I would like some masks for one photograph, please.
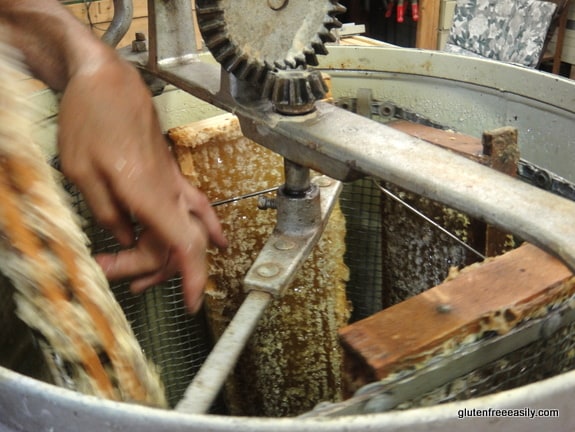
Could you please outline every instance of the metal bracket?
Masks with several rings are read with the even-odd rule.
[[[290,175],[292,164],[286,160],[286,184],[278,192],[278,221],[275,229],[245,277],[244,287],[248,294],[238,311],[222,335],[192,382],[188,387],[183,398],[176,407],[176,411],[188,413],[206,413],[220,390],[273,296],[278,297],[285,291],[322,233],[336,202],[342,187],[340,182],[324,176],[315,177],[309,185],[305,174],[308,170],[300,170]],[[302,190],[297,193],[293,191],[294,186],[301,186]],[[300,181],[293,181],[294,177]]]
[[[268,292],[276,297],[281,296],[310,252],[323,231],[341,190],[341,183],[325,176],[320,176],[312,180],[312,186],[305,196],[294,198],[285,193],[285,188],[279,188],[277,202],[278,221],[276,227],[244,279],[244,287],[246,291],[258,290]]]

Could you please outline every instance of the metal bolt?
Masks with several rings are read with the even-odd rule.
[[[382,104],[378,107],[378,111],[380,116],[386,118],[390,118],[395,116],[396,107],[393,104],[385,103],[383,104]]]
[[[148,49],[147,45],[146,36],[145,34],[141,32],[137,32],[136,34],[135,32],[135,38],[132,42],[132,52],[146,52]]]
[[[286,6],[288,2],[288,0],[268,0],[267,2],[269,7],[274,10],[279,10]]]
[[[257,274],[262,277],[265,278],[271,278],[276,276],[280,273],[280,269],[278,265],[274,263],[267,263],[260,265],[256,270]]]
[[[277,201],[275,198],[271,198],[263,196],[259,196],[261,197],[258,197],[258,209],[262,210],[273,209],[277,209]]]

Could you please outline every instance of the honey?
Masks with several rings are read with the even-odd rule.
[[[298,415],[311,409],[320,401],[336,401],[342,398],[342,354],[336,331],[347,322],[350,310],[345,293],[345,285],[349,272],[343,261],[345,249],[345,220],[337,205],[321,238],[283,297],[274,300],[266,311],[225,386],[225,399],[231,414],[269,417]],[[185,176],[196,186],[203,190],[213,202],[262,190],[281,185],[283,181],[283,162],[280,156],[242,136],[237,118],[230,114],[223,115],[170,130],[168,135],[173,140],[176,157]],[[215,207],[230,244],[226,250],[209,252],[210,276],[205,298],[208,320],[215,340],[221,335],[245,297],[242,280],[275,226],[276,215],[274,210],[258,210],[256,198],[250,198]]]

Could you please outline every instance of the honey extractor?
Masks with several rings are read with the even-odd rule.
[[[243,133],[289,159],[344,181],[340,204],[347,221],[346,262],[350,269],[348,296],[354,304],[353,321],[373,315],[381,309],[383,269],[381,231],[386,229],[380,210],[383,198],[376,185],[385,182],[449,205],[498,226],[563,259],[570,269],[573,262],[570,185],[574,180],[568,161],[575,150],[573,130],[575,87],[571,81],[510,65],[434,52],[386,48],[329,47],[330,54],[316,68],[331,75],[335,104],[320,102],[308,117],[284,117],[271,112],[260,114],[250,106],[242,112],[242,92],[218,102],[219,84],[206,84],[201,100],[186,93],[195,85],[183,83],[178,67],[202,70],[212,64],[207,54],[200,60],[201,64],[166,66],[161,75],[186,91],[170,86],[156,99],[166,129],[222,113],[207,100],[227,110],[231,105],[237,108]],[[575,420],[570,417],[569,402],[573,380],[572,363],[567,362],[555,375],[539,379],[535,368],[543,363],[532,361],[520,365],[523,376],[535,376],[534,382],[519,381],[504,391],[486,384],[483,393],[473,390],[431,407],[396,409],[406,400],[377,404],[384,392],[375,391],[352,411],[325,416],[319,408],[299,418],[236,417],[219,414],[186,414],[110,402],[74,393],[11,370],[15,363],[1,369],[2,426],[8,430],[126,430],[312,430],[435,430],[480,428],[479,421],[457,419],[459,409],[533,407],[560,409],[560,428],[567,431]],[[113,288],[146,352],[163,368],[170,401],[176,404],[211,349],[205,322],[187,317],[178,297],[177,278],[138,299],[130,298],[124,285]],[[476,136],[504,125],[518,128],[522,180],[512,180],[447,153],[433,149],[416,137],[388,130],[386,125],[373,120],[389,120],[389,110],[416,113],[427,122]],[[532,344],[546,337],[550,342],[546,346],[533,345],[534,355],[568,357],[572,347],[568,308],[562,311],[554,332],[539,330]],[[53,118],[57,110],[52,96],[45,93],[34,97],[45,109],[39,120],[39,138],[49,149],[54,133]],[[545,423],[543,418],[520,424],[501,417],[498,421],[499,430],[537,430]],[[86,228],[95,248],[114,248],[113,240],[89,223]],[[79,211],[89,220],[81,198],[75,194]],[[508,361],[499,362],[497,368],[514,370]],[[344,107],[373,118],[367,119],[348,112]],[[162,327],[161,337],[153,334],[151,327]],[[555,193],[543,192],[526,179]],[[358,179],[366,174],[377,181]],[[432,284],[441,283],[441,274]]]

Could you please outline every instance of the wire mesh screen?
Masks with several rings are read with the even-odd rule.
[[[346,219],[346,253],[344,259],[350,270],[350,278],[347,284],[347,295],[353,306],[351,321],[355,321],[372,315],[382,309],[383,304],[382,295],[382,282],[383,278],[381,238],[382,234],[381,209],[382,196],[370,179],[362,179],[345,185],[340,198],[340,205]]]
[[[351,321],[357,321],[441,283],[447,276],[451,267],[461,267],[477,261],[476,257],[451,238],[413,213],[405,206],[384,195],[371,178],[366,178],[344,185],[340,200],[342,210],[345,215],[347,232],[345,262],[350,268],[350,279],[347,284],[347,295],[353,306]],[[465,215],[436,202],[401,190],[390,184],[385,184],[386,188],[401,196],[404,202],[416,209],[421,209],[438,224],[459,235],[466,242],[475,244],[473,221]]]
[[[186,312],[181,291],[181,279],[176,277],[145,291],[143,294],[136,296],[131,293],[127,282],[113,283],[111,289],[126,315],[142,348],[148,357],[159,367],[162,380],[165,385],[168,401],[173,407],[181,399],[187,387],[204,361],[211,348],[205,321],[201,313],[193,316]],[[84,230],[89,238],[94,253],[115,252],[119,250],[119,245],[110,233],[97,226],[86,206],[83,198],[74,186],[67,184],[65,188],[71,196],[72,204],[84,221]]]
[[[396,408],[405,409],[428,406],[474,398],[500,392],[536,382],[575,369],[575,322],[561,328],[549,338],[543,337],[536,341],[482,366],[425,394],[420,397],[403,403]]]

